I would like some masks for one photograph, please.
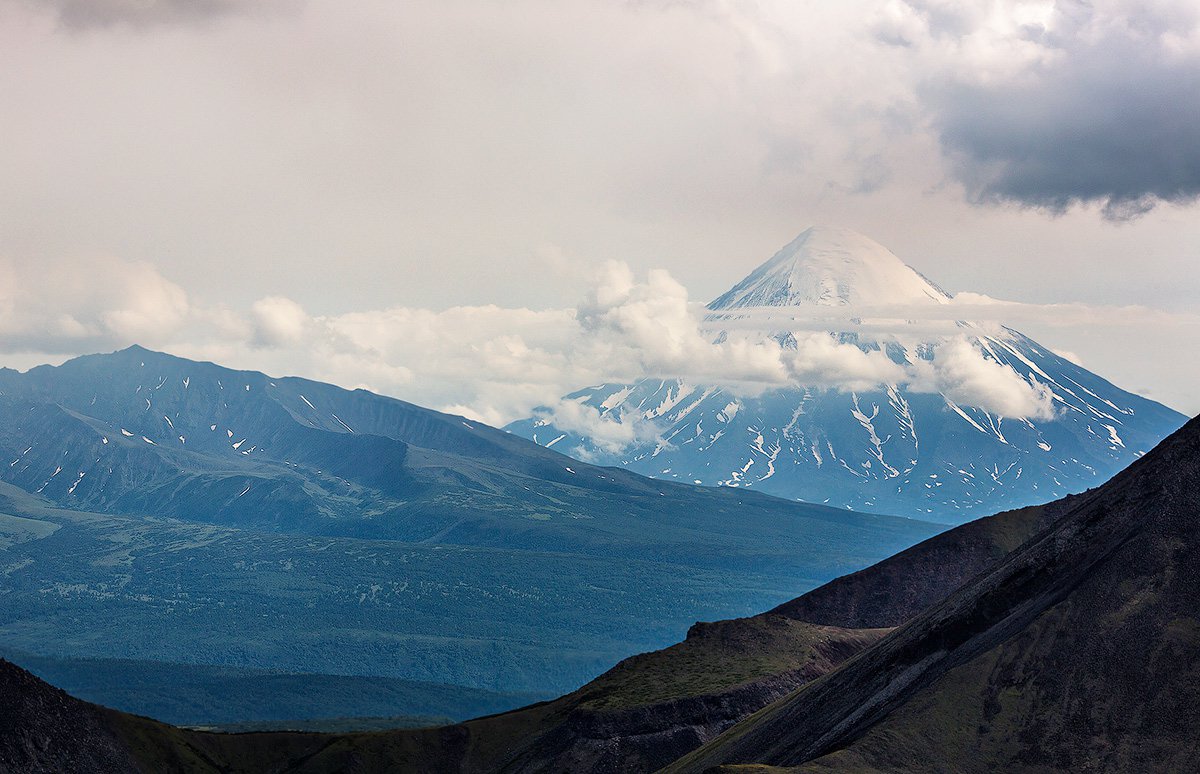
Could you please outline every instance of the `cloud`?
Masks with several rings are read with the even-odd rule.
[[[92,256],[53,266],[0,262],[0,338],[9,351],[70,353],[119,348],[135,343],[272,373],[303,375],[351,387],[362,386],[436,407],[448,408],[497,425],[528,415],[535,406],[553,406],[572,427],[587,425],[601,443],[621,444],[633,439],[628,423],[591,417],[561,396],[585,384],[652,376],[726,385],[748,393],[798,380],[819,386],[848,387],[905,379],[905,373],[879,352],[868,353],[823,333],[796,336],[787,346],[757,332],[733,333],[718,340],[700,322],[705,311],[669,273],[656,269],[639,278],[622,262],[608,262],[592,275],[590,290],[578,308],[538,310],[494,306],[454,307],[441,311],[404,307],[329,315],[312,315],[291,298],[275,295],[261,298],[242,310],[196,303],[149,264]]]
[[[745,314],[741,320],[704,320],[707,309],[692,301],[685,287],[663,270],[638,276],[622,262],[605,263],[592,277],[592,286],[577,308],[531,309],[465,305],[441,310],[405,307],[319,315],[283,295],[266,296],[241,309],[197,302],[150,264],[92,255],[56,265],[0,260],[0,347],[29,364],[137,343],[177,354],[280,375],[299,375],[352,388],[361,387],[498,425],[530,415],[540,405],[560,428],[588,436],[605,452],[654,441],[662,428],[638,415],[605,415],[562,396],[586,385],[651,377],[725,387],[734,394],[750,395],[790,384],[842,390],[868,390],[883,384],[904,384],[917,391],[943,392],[956,402],[1010,417],[1047,418],[1050,399],[1045,387],[995,363],[965,337],[978,333],[1004,335],[998,324],[963,330],[958,319],[1016,318],[1091,331],[1137,331],[1140,323],[1162,330],[1187,329],[1200,339],[1200,315],[1133,308],[1018,304],[976,294],[959,294],[951,304],[916,308],[857,309],[838,319],[825,310],[811,319],[792,309],[784,322]],[[904,365],[833,330],[893,342],[911,349],[923,342],[937,342],[932,359]]]
[[[110,346],[126,342],[138,341],[153,345],[171,342],[193,313],[186,293],[180,286],[162,276],[153,265],[143,262],[128,262],[105,256],[90,256],[65,264],[36,264],[0,259],[0,349],[11,351],[29,349],[52,353],[78,351],[82,348]]]
[[[274,11],[290,6],[294,7],[301,4],[296,0],[34,0],[36,6],[53,11],[62,25],[68,29],[79,30],[125,25],[137,27],[202,23],[230,15]]]
[[[6,96],[0,178],[20,182],[0,189],[0,252],[25,264],[0,261],[0,347],[25,361],[139,343],[246,367],[307,375],[467,412],[496,424],[608,372],[625,379],[652,372],[715,381],[746,377],[745,390],[803,377],[848,383],[894,369],[881,359],[815,338],[792,354],[734,335],[719,344],[694,331],[692,294],[713,297],[811,220],[837,220],[886,240],[950,283],[1041,299],[1086,298],[1096,305],[992,306],[984,317],[1037,326],[1113,379],[1191,409],[1200,368],[1177,354],[1200,346],[1193,324],[1148,307],[1192,309],[1200,287],[1196,221],[1165,209],[1117,231],[1085,211],[1051,219],[1020,207],[972,207],[946,177],[967,182],[973,202],[1014,202],[1054,210],[1087,201],[1117,217],[1190,190],[1189,121],[1196,46],[1194,3],[911,0],[675,1],[542,0],[425,2],[307,0],[0,0],[0,88]],[[585,283],[570,265],[592,266],[611,256],[633,266],[575,311]],[[925,321],[913,334],[954,335],[953,320]],[[97,252],[122,255],[127,261],[86,258]]]
[[[952,174],[965,185],[970,200],[978,204],[1015,203],[1060,214],[1077,204],[1099,204],[1106,219],[1117,221],[1136,219],[1161,202],[1192,204],[1200,193],[1200,12],[1194,3],[1165,1],[1148,4],[1123,0],[1099,0],[1095,3],[1059,2],[1039,20],[1027,12],[1032,3],[1000,3],[1009,23],[998,27],[994,15],[958,18],[935,13],[946,3],[907,3],[926,24],[927,46],[951,50],[945,72],[931,76],[921,93],[944,151],[950,157]],[[986,46],[993,55],[983,67],[963,67],[972,50]],[[1028,22],[1020,23],[1020,11],[1026,11]]]
[[[705,320],[703,326],[706,331],[731,330],[753,331],[782,329],[793,332],[813,332],[834,331],[861,334],[896,332],[915,335],[952,336],[961,331],[960,321],[970,321],[975,326],[998,332],[1006,326],[1034,325],[1067,329],[1072,328],[1130,326],[1149,324],[1166,328],[1200,328],[1200,313],[1193,311],[1170,311],[1137,304],[1112,305],[1071,302],[1038,304],[1000,299],[984,294],[963,291],[954,295],[947,305],[898,305],[843,307],[797,307],[786,310],[786,322],[780,321],[777,309],[740,309],[735,317]]]
[[[578,322],[585,336],[587,349],[611,370],[610,375],[634,378],[648,374],[670,378],[687,376],[694,379],[778,383],[787,378],[777,343],[738,338],[717,343],[700,328],[698,307],[690,303],[687,290],[664,270],[651,270],[644,282],[636,282],[628,265],[610,260],[597,275],[594,288],[578,312]]]
[[[260,345],[276,347],[300,345],[305,339],[305,334],[312,326],[312,321],[300,305],[290,299],[272,295],[254,302],[251,311],[254,323],[254,342]]]
[[[6,95],[0,177],[22,183],[0,192],[0,252],[45,260],[68,253],[102,250],[156,263],[196,299],[212,299],[244,309],[262,296],[287,296],[311,311],[464,305],[565,306],[575,301],[583,283],[552,268],[561,259],[548,244],[589,264],[617,256],[639,270],[665,266],[696,295],[712,296],[811,219],[843,221],[922,258],[931,272],[963,285],[963,264],[993,292],[1014,294],[1039,248],[1055,247],[1064,261],[1094,259],[1102,270],[1055,282],[1053,289],[1098,298],[1148,299],[1151,272],[1115,283],[1128,252],[1095,217],[1049,220],[1038,212],[970,207],[947,176],[937,135],[941,88],[958,84],[977,92],[1014,83],[1035,64],[1051,75],[1055,52],[1076,50],[1021,30],[1043,22],[1030,9],[1049,3],[825,1],[611,2],[607,0],[406,2],[314,0],[267,5],[300,10],[259,19],[255,0],[0,0],[0,87]],[[1152,269],[1169,270],[1196,251],[1190,221],[1142,218],[1137,231]],[[965,150],[959,176],[991,169]],[[1194,296],[1200,280],[1189,278],[1171,287]],[[990,178],[980,177],[973,194],[981,202]],[[1065,21],[1050,30],[1070,41]],[[971,260],[948,244],[971,245]]]
[[[783,358],[788,370],[789,381],[798,384],[852,390],[870,389],[881,384],[892,384],[910,381],[911,375],[901,366],[879,351],[864,351],[856,346],[839,342],[828,333],[811,333],[795,338],[795,349],[786,351]]]
[[[644,417],[641,413],[624,408],[617,412],[601,412],[595,408],[571,399],[559,399],[549,406],[537,408],[533,416],[551,422],[558,430],[587,439],[590,445],[608,455],[619,454],[634,445],[641,445],[661,441],[662,427],[652,419]],[[565,451],[586,460],[592,453],[589,447],[578,447]],[[547,442],[554,439],[543,439]]]
[[[1047,387],[1034,381],[1027,381],[1016,372],[1000,363],[985,357],[980,349],[963,337],[957,337],[936,346],[932,366],[935,389],[957,404],[975,406],[1005,417],[1051,419],[1055,416],[1051,393]]]
[[[959,405],[977,407],[1002,417],[1024,419],[1052,419],[1055,415],[1052,391],[1032,378],[1027,381],[1015,371],[994,360],[963,335],[946,338],[935,345],[931,359],[903,365],[893,362],[881,351],[864,351],[855,345],[840,343],[835,335],[824,333],[812,333],[795,337],[777,353],[789,376],[781,383],[757,386],[761,390],[793,384],[827,389],[866,391],[897,383],[917,392],[940,393]],[[557,430],[587,439],[591,445],[560,449],[587,460],[593,448],[609,455],[619,455],[631,448],[661,442],[664,428],[652,413],[622,407],[619,413],[600,409],[577,400],[563,399],[537,409],[533,416],[553,425]],[[744,395],[748,385],[743,383],[730,387],[731,393]]]

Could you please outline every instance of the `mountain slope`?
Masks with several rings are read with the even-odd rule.
[[[684,642],[656,652],[633,656],[577,691],[552,702],[462,724],[463,744],[443,750],[436,739],[418,732],[413,735],[421,744],[396,763],[412,771],[428,767],[476,772],[499,771],[545,772],[568,771],[620,772],[657,770],[775,700],[835,669],[929,605],[938,602],[1054,519],[1062,503],[994,515],[947,531],[867,569],[837,579],[771,611],[747,618],[693,625]]]
[[[1043,502],[1102,483],[1181,425],[1185,418],[1173,410],[1119,388],[1011,328],[954,320],[951,297],[877,243],[843,229],[810,229],[708,306],[706,325],[716,339],[775,340],[801,360],[816,340],[816,363],[830,348],[847,345],[911,375],[911,381],[871,384],[865,376],[849,389],[796,382],[757,393],[661,375],[628,384],[600,384],[564,396],[596,412],[596,420],[640,424],[648,440],[614,451],[572,424],[562,425],[551,407],[508,427],[512,432],[572,454],[666,480],[754,489],[783,497],[865,511],[911,515],[954,524],[999,510]],[[1037,413],[1006,417],[1000,407],[976,403],[999,384],[1009,396],[1024,392],[1044,400]]]
[[[0,479],[42,496],[63,507],[107,513],[160,515],[231,526],[303,534],[604,554],[727,565],[726,556],[748,549],[769,562],[791,564],[796,553],[818,554],[804,545],[824,532],[836,541],[869,539],[868,534],[917,535],[910,522],[792,506],[757,496],[651,481],[624,471],[588,466],[493,428],[359,390],[353,392],[301,379],[277,379],[133,348],[112,354],[78,358],[59,367],[0,373],[0,452],[10,464],[0,467]],[[735,508],[744,515],[740,530],[730,530],[723,514]],[[649,548],[643,531],[650,522],[660,534]]]
[[[65,771],[137,772],[133,757],[112,731],[103,709],[80,701],[48,685],[7,661],[0,659],[0,692],[6,699],[0,703],[0,771],[54,774]]]
[[[1195,602],[1200,596],[1200,547],[1196,522],[1200,511],[1200,420],[1194,420],[1105,486],[1078,498],[1061,518],[940,604],[931,607],[851,663],[762,711],[670,768],[677,771],[703,771],[716,764],[767,764],[815,771],[1188,770],[1196,758],[1200,736],[1200,626]]]
[[[133,348],[22,373],[0,372],[0,570],[5,581],[0,646],[61,659],[102,657],[352,676],[382,676],[502,692],[557,694],[574,689],[627,655],[675,642],[695,619],[739,616],[777,604],[832,577],[857,569],[939,531],[933,524],[790,503],[754,493],[684,486],[584,464],[493,428],[383,397],[298,379],[278,379]],[[145,713],[164,704],[150,696],[134,709]],[[391,714],[421,714],[420,706],[397,706]],[[89,694],[114,703],[124,696]]]
[[[422,725],[437,725],[498,712],[549,698],[546,694],[503,694],[445,684],[420,682],[377,676],[322,675],[143,660],[87,658],[50,658],[6,649],[0,655],[75,697],[179,725],[208,727],[254,722],[277,728],[289,728],[281,722],[338,718],[384,718],[403,713],[409,717],[429,719]]]

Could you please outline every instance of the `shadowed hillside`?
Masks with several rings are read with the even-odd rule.
[[[670,768],[674,771],[704,771],[717,764],[761,763],[807,771],[1032,771],[1036,770],[1143,771],[1189,771],[1200,752],[1200,617],[1200,541],[1196,541],[1200,508],[1200,420],[1194,420],[1104,487],[1077,498],[1059,520],[942,602],[930,608],[851,663],[757,714]]]
[[[806,771],[920,771],[1187,770],[1200,737],[1200,633],[1195,600],[1200,598],[1200,548],[1194,539],[1200,506],[1200,420],[1194,420],[1113,481],[1097,490],[1046,506],[1005,513],[944,533],[863,571],[844,577],[760,616],[695,626],[678,646],[628,659],[576,692],[550,702],[442,728],[334,735],[278,733],[228,735],[186,731],[92,707],[62,696],[11,716],[6,753],[39,762],[37,749],[19,740],[35,737],[50,705],[86,730],[87,750],[65,747],[54,755],[127,755],[145,770],[334,772],[451,771],[706,771],[717,765],[735,771],[780,767]],[[39,696],[51,689],[6,666],[11,689]]]

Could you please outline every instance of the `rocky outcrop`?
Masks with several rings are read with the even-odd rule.
[[[580,708],[570,713],[565,721],[544,735],[529,749],[503,768],[507,771],[548,772],[586,771],[602,774],[655,770],[698,747],[739,721],[809,681],[814,676],[803,670],[795,670],[741,686],[720,694],[693,697],[619,711],[596,711]]]

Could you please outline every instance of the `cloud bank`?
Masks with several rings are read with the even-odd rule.
[[[624,263],[608,262],[593,275],[588,293],[577,308],[537,310],[494,306],[454,307],[439,311],[401,307],[333,315],[313,315],[293,299],[268,295],[244,309],[199,304],[151,265],[94,257],[70,261],[71,271],[0,260],[0,348],[10,358],[60,360],[67,354],[115,349],[135,343],[238,367],[305,376],[352,388],[361,387],[501,425],[546,405],[562,428],[585,430],[606,448],[619,448],[655,434],[645,423],[608,421],[562,396],[579,387],[602,382],[629,382],[646,376],[722,386],[749,395],[788,384],[843,390],[866,390],[882,384],[906,384],[919,391],[942,392],[956,402],[1012,417],[1049,417],[1051,412],[1047,390],[986,359],[953,323],[927,329],[917,326],[904,334],[911,345],[928,340],[937,341],[932,360],[898,365],[881,351],[865,351],[795,317],[790,334],[769,336],[761,321],[718,337],[686,289],[666,271],[652,271],[640,279]],[[988,297],[965,296],[970,309],[1011,307]]]
[[[642,277],[650,267],[664,267],[698,297],[724,290],[731,265],[767,256],[808,220],[842,222],[921,259],[944,283],[1048,300],[1068,295],[1101,303],[1154,302],[1161,276],[1176,272],[1166,291],[1190,303],[1200,291],[1200,273],[1177,271],[1200,258],[1197,220],[1171,207],[1140,219],[1136,228],[1114,229],[1092,212],[1107,204],[1113,218],[1164,197],[1184,202],[1193,186],[1188,139],[1195,29],[1186,2],[1095,2],[804,0],[613,2],[609,0],[413,0],[0,0],[0,88],[7,102],[0,120],[0,176],[15,183],[0,190],[0,254],[48,264],[65,255],[105,252],[155,264],[197,304],[219,300],[243,311],[265,296],[287,297],[316,315],[359,309],[478,307],[498,298],[511,307],[572,306],[583,286],[553,266],[561,254],[591,265],[619,256]],[[1039,208],[988,206],[1010,201]]]

